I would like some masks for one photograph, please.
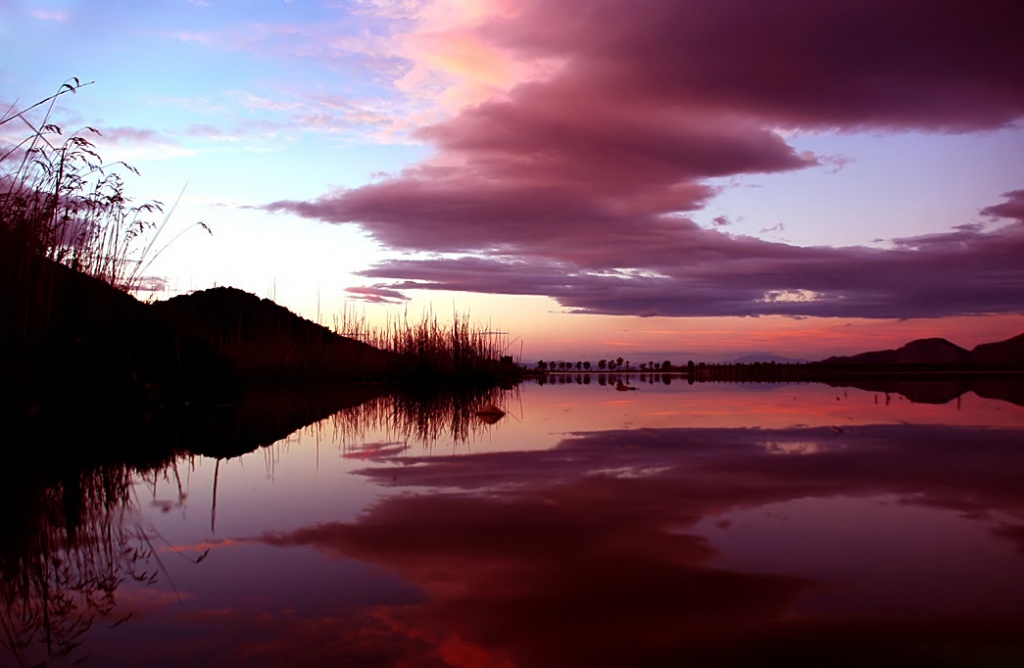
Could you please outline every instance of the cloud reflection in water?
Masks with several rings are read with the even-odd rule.
[[[328,554],[379,565],[422,590],[427,600],[420,604],[377,608],[374,614],[397,634],[432,646],[428,654],[454,665],[655,665],[783,660],[800,663],[828,659],[970,663],[990,655],[1024,657],[1024,577],[1020,556],[1024,509],[1024,473],[1017,430],[892,425],[863,427],[839,433],[831,429],[643,429],[574,434],[551,451],[384,458],[389,465],[361,470],[361,474],[411,492],[383,499],[353,523],[324,523],[262,537],[274,546],[309,546]],[[830,577],[803,571],[808,541],[783,534],[775,551],[791,549],[788,562],[775,571],[727,566],[727,555],[701,532],[708,521],[743,512],[748,521],[767,506],[816,507],[827,513],[831,499],[856,500],[836,521],[857,524],[858,504],[898,499],[894,511],[863,513],[860,536],[869,538],[830,564]],[[870,538],[893,535],[891,526],[870,523],[898,521],[899,507],[941,511],[943,520],[921,528],[930,531],[980,525],[984,545],[950,545],[947,555],[922,550],[935,543],[897,534],[903,556],[921,561],[921,572],[897,573],[879,560],[892,554]],[[959,581],[931,583],[946,592],[963,587],[964,605],[933,609],[927,600],[862,608],[840,606],[818,611],[800,603],[850,587],[852,574],[867,569],[880,577],[874,592],[845,592],[839,601],[885,601],[884,579],[904,579],[927,586],[926,578],[951,571]],[[980,613],[971,588],[983,582],[999,598]],[[903,596],[908,587],[893,587],[891,597]],[[966,534],[959,529],[948,531],[952,540]],[[975,560],[954,565],[964,555]]]

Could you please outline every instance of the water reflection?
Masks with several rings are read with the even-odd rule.
[[[0,546],[0,647],[19,665],[36,665],[50,658],[67,656],[80,645],[96,618],[110,615],[116,608],[115,592],[126,577],[147,583],[157,576],[152,564],[153,550],[148,536],[127,519],[131,509],[132,472],[123,466],[104,466],[94,470],[64,477],[58,482],[40,487],[5,479],[3,539]],[[127,620],[117,619],[115,625]]]
[[[311,664],[463,666],[688,665],[1014,665],[1024,662],[1024,418],[1021,407],[968,394],[946,404],[915,403],[894,392],[813,385],[717,386],[664,381],[661,374],[558,381],[459,401],[453,398],[373,398],[322,419],[264,449],[232,458],[187,457],[131,475],[126,469],[95,478],[80,504],[91,507],[73,533],[53,510],[49,582],[77,582],[76,576],[56,575],[52,565],[90,560],[112,575],[110,597],[63,607],[88,613],[84,626],[68,617],[65,648],[84,642],[69,658],[93,665],[229,665],[284,666]],[[33,568],[4,558],[4,624],[54,584],[11,590]],[[492,425],[477,413],[490,402],[509,413]],[[14,636],[40,639],[40,630]],[[619,381],[637,391],[615,391]]]
[[[935,374],[933,378],[908,380],[903,376],[879,374],[869,375],[859,378],[841,378],[825,383],[833,387],[851,388],[889,395],[898,395],[915,403],[946,404],[972,392],[981,397],[1001,400],[1024,407],[1024,384],[1019,376],[1008,376],[1004,374],[980,374]],[[541,385],[564,385],[569,384],[611,386],[618,389],[655,384],[670,385],[674,382],[684,382],[690,385],[707,382],[717,383],[722,381],[701,381],[682,373],[644,372],[637,373],[621,372],[601,372],[597,373],[554,373],[538,378],[536,382]],[[793,385],[793,382],[780,379],[746,383],[750,385]],[[818,382],[802,381],[802,384],[818,385]]]
[[[202,540],[193,544],[171,544],[160,532],[152,519],[178,510],[184,517],[194,476],[204,460],[198,453],[245,454],[269,444],[260,450],[269,473],[281,454],[279,443],[289,443],[292,431],[306,431],[337,446],[346,458],[360,459],[406,449],[410,441],[429,446],[437,442],[463,443],[496,421],[494,413],[481,417],[476,414],[478,407],[504,403],[515,394],[494,389],[430,395],[383,395],[377,387],[356,387],[341,393],[289,395],[269,387],[251,391],[208,422],[206,431],[198,433],[194,421],[170,429],[170,434],[148,441],[153,425],[127,443],[130,436],[111,434],[114,444],[98,444],[93,453],[70,451],[65,457],[61,440],[71,438],[67,431],[58,429],[46,435],[49,439],[14,433],[8,461],[0,477],[0,664],[35,665],[86,661],[96,639],[139,614],[183,603],[190,595],[180,592],[165,560],[181,558],[190,565],[201,564],[213,547],[222,548],[232,541]],[[231,460],[217,456],[213,461],[212,485],[207,506],[210,534],[215,534],[220,463]],[[109,463],[113,452],[132,452],[132,463]],[[91,439],[79,435],[75,443],[82,451],[90,451]],[[123,658],[116,651],[101,662],[111,666]]]
[[[380,445],[375,439],[382,435],[390,445],[403,444],[403,448],[412,442],[428,447],[441,443],[457,445],[474,441],[507,415],[510,404],[515,404],[518,391],[510,389],[486,388],[458,393],[427,393],[382,395],[335,412],[329,419],[333,442],[338,443],[350,456],[377,451]]]
[[[426,593],[426,603],[383,609],[396,635],[428,640],[436,657],[457,645],[482,665],[681,665],[696,660],[722,664],[804,660],[861,662],[942,661],[964,666],[997,652],[1024,659],[1024,564],[1021,559],[1024,524],[1024,478],[1019,433],[983,429],[885,426],[838,434],[832,429],[759,430],[681,429],[613,431],[573,436],[547,452],[479,454],[456,458],[416,457],[359,472],[385,485],[411,490],[450,490],[445,494],[398,495],[383,500],[356,522],[318,524],[262,537],[275,546],[309,546],[338,558],[354,558],[383,566]],[[789,522],[818,533],[773,535],[767,528]],[[788,515],[782,520],[760,517],[755,508]]]

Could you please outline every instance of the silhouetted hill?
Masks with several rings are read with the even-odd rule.
[[[1024,333],[1003,341],[981,344],[972,349],[970,356],[970,361],[975,364],[996,365],[1019,365],[1024,364]]]
[[[831,357],[821,361],[822,364],[833,364],[912,365],[937,364],[941,365],[962,364],[972,361],[970,352],[942,338],[930,338],[911,341],[898,349],[867,352],[851,356]]]
[[[784,364],[793,364],[806,363],[808,359],[791,358],[770,353],[751,353],[735,359],[730,363],[737,364],[769,363]]]
[[[934,338],[914,340],[897,349],[867,352],[855,355],[830,357],[815,364],[836,366],[855,365],[894,366],[909,365],[961,366],[982,367],[1019,367],[1024,365],[1024,333],[1003,341],[981,344],[969,351],[954,344],[943,338]]]
[[[101,281],[47,260],[7,249],[0,249],[0,390],[17,401],[5,403],[0,412],[36,413],[47,408],[65,413],[86,409],[93,415],[107,411],[148,413],[170,403],[204,401],[224,391],[229,381],[228,365],[213,347],[154,319],[143,303]]]
[[[237,403],[252,383],[291,381],[334,383],[356,380],[394,380],[399,374],[393,355],[336,334],[273,303],[234,289],[215,289],[148,305],[100,280],[7,245],[0,245],[0,393],[8,399],[0,405],[0,418],[12,424],[67,424],[116,425],[122,431],[135,431],[137,425],[188,413],[195,418],[213,407]]]
[[[339,380],[381,379],[394,370],[396,359],[394,355],[355,340],[341,336],[318,324],[308,320],[273,302],[234,288],[221,287],[179,296],[150,306],[154,313],[192,335],[211,343],[232,362],[236,373],[245,379],[270,380],[302,379]]]

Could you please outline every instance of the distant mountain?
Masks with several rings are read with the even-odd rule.
[[[1012,365],[1024,364],[1024,333],[1005,341],[980,345],[969,351],[942,338],[931,338],[914,340],[897,349],[867,352],[851,356],[837,356],[821,360],[821,364],[907,365],[912,364],[955,365],[959,364]]]
[[[931,338],[914,340],[895,350],[887,350],[867,352],[851,356],[831,357],[821,361],[827,364],[956,364],[969,362],[970,352],[942,338]]]
[[[1024,333],[1003,341],[978,345],[971,352],[971,362],[978,364],[1024,364]]]
[[[769,353],[751,353],[735,359],[729,363],[736,364],[768,363],[785,364],[792,364],[807,363],[807,359],[790,358]]]

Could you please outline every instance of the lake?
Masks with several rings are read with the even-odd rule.
[[[686,384],[685,379],[633,374],[625,391],[600,376],[553,376],[544,384],[529,382],[493,398],[507,414],[493,423],[474,414],[477,406],[434,405],[426,409],[384,397],[351,407],[261,449],[231,458],[177,457],[150,467],[102,466],[43,493],[33,527],[17,526],[4,550],[0,665],[163,666],[415,666],[1024,665],[1024,406],[967,393],[943,403],[917,403],[898,393],[812,384]]]

